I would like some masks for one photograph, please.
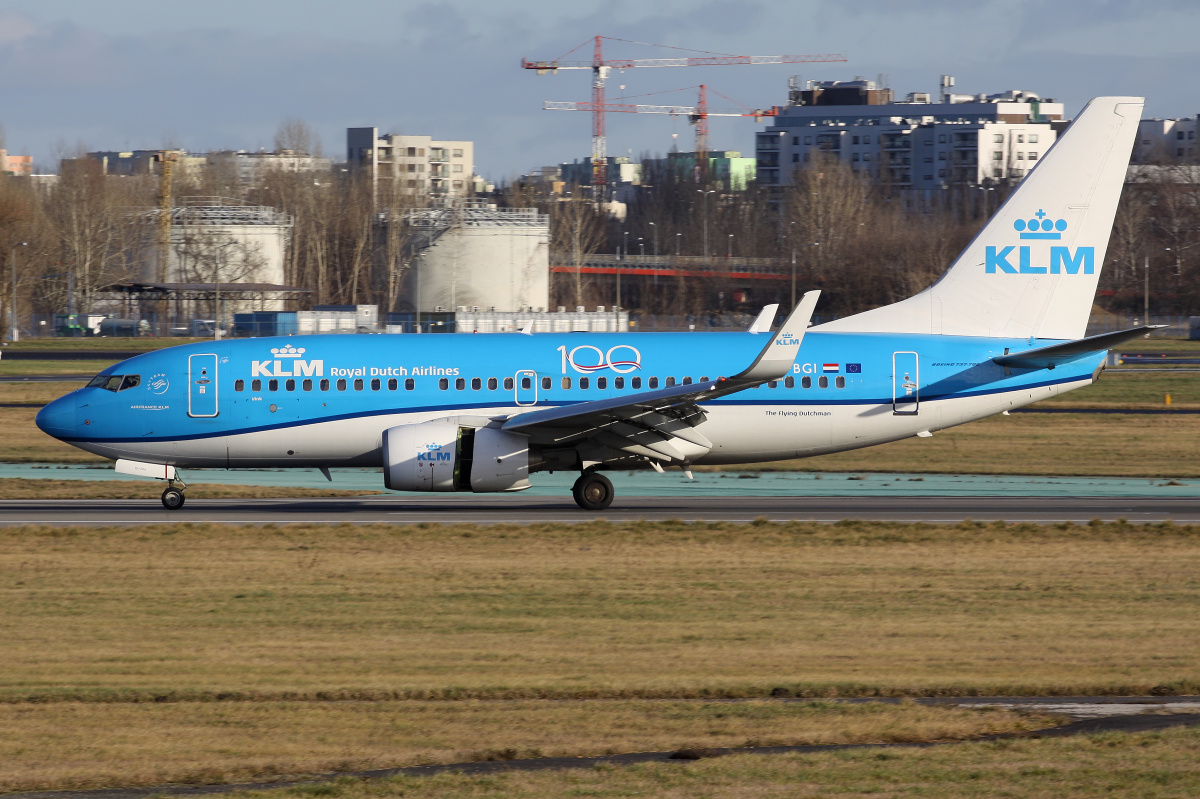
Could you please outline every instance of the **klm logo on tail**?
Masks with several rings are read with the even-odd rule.
[[[1048,266],[1032,265],[1031,245],[1012,245],[1004,247],[987,246],[985,252],[985,274],[1078,274],[1091,275],[1095,273],[1095,247],[1087,246],[1073,249],[1063,246],[1050,246]],[[1022,240],[1060,240],[1068,225],[1064,219],[1050,220],[1043,210],[1039,209],[1030,220],[1019,219],[1014,222],[1014,229],[1018,231]],[[1009,259],[1015,256],[1016,263]]]

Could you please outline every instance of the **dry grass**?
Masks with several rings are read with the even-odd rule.
[[[1112,734],[1063,739],[1028,739],[921,749],[867,750],[773,756],[743,754],[685,763],[657,763],[622,768],[604,766],[588,770],[509,773],[484,777],[459,774],[365,782],[347,779],[330,784],[267,792],[231,794],[232,799],[255,797],[329,797],[333,799],[491,799],[545,799],[578,796],[612,799],[635,797],[730,799],[789,797],[921,797],[925,799],[960,799],[964,797],[1020,797],[1027,799],[1173,799],[1200,795],[1200,766],[1195,755],[1200,745],[1200,729],[1182,729],[1132,735]]]
[[[10,478],[0,478],[0,499],[135,499],[158,500],[165,486],[162,481],[134,480],[100,480],[96,481]],[[238,499],[296,497],[314,498],[377,495],[382,491],[297,488],[282,486],[260,486],[205,484],[198,483],[187,486],[188,499]]]
[[[179,525],[135,528],[0,528],[0,701],[197,699],[673,697],[762,696],[777,688],[796,695],[1043,694],[1200,691],[1200,527],[1108,525],[1054,527],[1035,525],[763,524],[593,524],[539,526],[259,526]]]
[[[1200,440],[1200,415],[1042,414],[1016,414],[993,417],[943,431],[930,438],[912,438],[890,444],[811,458],[762,464],[748,468],[770,471],[846,471],[1160,477],[1200,477],[1196,442]]]
[[[0,359],[0,376],[55,375],[77,375],[82,374],[95,375],[115,361],[93,359],[71,360],[22,360]]]
[[[386,768],[411,765],[536,757],[581,756],[691,748],[840,743],[942,741],[1037,729],[1055,723],[1050,719],[1002,711],[873,704],[849,706],[826,703],[630,701],[552,702],[466,702],[235,703],[122,705],[104,704],[0,705],[0,763],[0,791],[38,790],[261,780],[282,776]]]

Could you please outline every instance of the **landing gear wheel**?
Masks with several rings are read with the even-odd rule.
[[[612,483],[603,475],[595,473],[584,473],[574,484],[572,491],[574,499],[582,509],[596,511],[603,510],[611,506],[615,493]]]
[[[183,506],[185,502],[185,496],[183,491],[173,487],[169,487],[161,494],[161,500],[164,507],[169,510],[177,510]]]

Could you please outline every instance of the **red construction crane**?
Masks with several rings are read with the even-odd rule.
[[[729,117],[752,117],[759,121],[765,117],[779,116],[780,108],[744,110],[728,109],[710,110],[707,103],[707,87],[703,84],[698,87],[699,93],[697,106],[605,103],[600,109],[590,102],[576,102],[544,101],[542,110],[589,111],[601,113],[616,112],[650,114],[662,114],[674,116],[686,116],[695,127],[695,160],[698,180],[707,173],[708,157],[708,116]]]
[[[595,36],[593,61],[533,61],[522,59],[521,68],[535,70],[540,74],[553,73],[560,69],[591,69],[593,73],[593,90],[591,106],[593,113],[593,185],[601,186],[606,183],[606,160],[605,113],[608,109],[605,102],[605,86],[610,70],[640,67],[676,67],[797,63],[845,62],[844,56],[834,54],[822,55],[747,56],[723,54],[712,54],[705,56],[650,59],[624,59],[604,60],[602,52],[602,40],[629,41],[611,37]],[[666,45],[650,45],[660,47]]]

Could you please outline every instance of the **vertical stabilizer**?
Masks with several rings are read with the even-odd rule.
[[[1135,97],[1099,97],[1090,102],[938,281],[922,292],[901,302],[831,322],[813,329],[869,332],[924,333],[998,337],[1060,339],[1081,339],[1085,332],[1144,101]]]

